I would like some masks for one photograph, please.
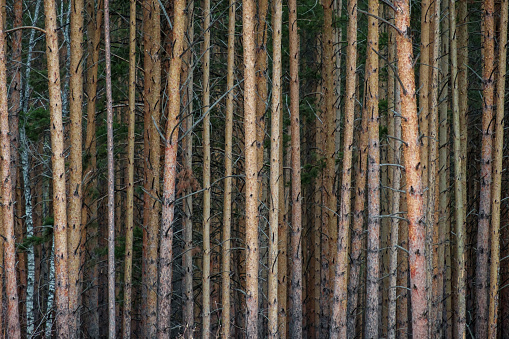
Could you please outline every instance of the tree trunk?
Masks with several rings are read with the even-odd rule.
[[[175,191],[178,139],[178,131],[180,108],[180,83],[182,54],[184,42],[184,34],[186,18],[184,12],[186,4],[185,0],[176,0],[174,7],[174,22],[173,33],[174,45],[170,62],[170,71],[167,84],[168,92],[168,119],[166,131],[163,183],[162,217],[161,232],[161,244],[159,290],[160,299],[159,304],[158,333],[158,338],[170,338],[171,334],[170,318],[171,312],[172,270],[173,250],[172,252]]]
[[[210,224],[211,204],[211,189],[210,185],[211,169],[210,128],[210,36],[210,18],[211,14],[210,7],[210,0],[204,0],[203,14],[204,18],[203,28],[204,34],[202,68],[203,66],[203,102],[202,106],[203,122],[203,185],[204,192],[203,199],[203,246],[202,297],[202,321],[203,325],[202,332],[203,339],[210,338],[211,332],[211,321],[210,317],[211,311],[211,266]]]
[[[256,143],[257,138],[256,129],[256,89],[255,66],[255,4],[253,0],[243,0],[243,39],[244,61],[244,117],[245,139],[246,205],[246,276],[247,338],[255,338],[258,334],[258,280],[259,256],[258,233],[258,187],[257,178],[258,168],[257,164]]]
[[[223,217],[223,235],[222,258],[222,338],[226,339],[231,337],[231,319],[232,321],[230,292],[231,286],[231,281],[230,277],[232,273],[231,266],[231,257],[232,195],[233,155],[233,133],[234,93],[233,89],[234,85],[235,39],[235,24],[236,4],[235,0],[229,0],[228,35],[227,76],[227,89],[225,131],[225,171],[224,194]]]
[[[56,289],[55,293],[56,305],[56,325],[58,337],[69,337],[68,271],[67,229],[65,167],[64,140],[62,118],[62,105],[60,79],[60,66],[58,52],[58,38],[55,2],[51,0],[45,0],[46,30],[46,47],[48,75],[48,84],[50,103],[51,135],[52,163],[53,191],[54,229],[55,282]]]
[[[379,249],[380,227],[380,159],[379,134],[378,91],[378,76],[379,72],[378,63],[378,50],[379,52],[378,39],[379,34],[378,27],[378,21],[375,17],[378,13],[378,2],[375,0],[371,0],[368,5],[368,10],[371,15],[368,17],[367,66],[367,88],[366,97],[368,120],[368,169],[367,167],[368,179],[367,185],[368,191],[368,240],[367,251],[366,302],[366,329],[365,336],[368,338],[378,338],[379,334],[379,311],[378,307],[379,301]]]
[[[427,337],[428,323],[426,315],[426,271],[424,254],[425,244],[424,206],[422,180],[419,155],[420,151],[415,90],[415,76],[413,72],[413,59],[412,42],[410,34],[410,13],[409,0],[398,0],[394,3],[396,7],[395,24],[399,31],[397,38],[398,73],[402,83],[401,94],[402,138],[405,143],[403,148],[404,162],[406,173],[406,182],[407,212],[409,239],[409,258],[412,313],[412,329],[414,338],[423,338]]]
[[[321,283],[320,306],[320,337],[324,337],[328,336],[331,313],[330,299],[332,290],[332,282],[330,278],[334,268],[333,262],[334,258],[332,253],[330,244],[336,244],[337,230],[336,203],[336,196],[334,190],[335,164],[335,122],[336,116],[334,106],[334,70],[335,62],[333,44],[333,0],[327,0],[323,2],[324,17],[323,36],[323,55],[324,109],[321,118],[323,143],[317,146],[322,148],[322,155],[325,160],[325,167],[323,175],[322,192],[322,205],[321,246]]]
[[[109,338],[114,339],[116,335],[115,294],[115,191],[115,177],[114,154],[113,118],[111,72],[111,54],[110,33],[109,0],[104,0],[104,22],[106,77],[106,97],[107,119],[107,172],[108,186],[107,190],[108,199],[107,203],[108,225],[108,298]]]
[[[192,338],[194,333],[194,306],[193,283],[193,224],[192,220],[193,208],[193,198],[191,194],[193,190],[192,185],[185,190],[186,197],[183,202],[184,206],[184,245],[183,266],[185,271],[184,276],[184,337],[187,339]],[[185,79],[187,88],[187,92],[185,93],[187,105],[186,109],[187,117],[185,120],[185,128],[187,135],[183,141],[184,145],[184,168],[188,173],[189,178],[193,178],[192,158],[193,154],[193,101],[194,95],[193,91],[194,83],[194,57],[192,48],[194,41],[194,0],[191,0],[188,9],[188,16],[187,25],[189,40],[187,43],[189,50],[186,56],[187,60],[187,69],[188,79]]]
[[[462,140],[461,117],[459,103],[458,54],[456,28],[456,15],[455,2],[450,0],[449,5],[450,43],[452,94],[453,128],[454,149],[455,187],[456,233],[456,259],[457,265],[456,274],[457,278],[456,285],[456,317],[455,326],[457,338],[461,338],[465,336],[466,327],[466,274],[465,251],[465,206],[464,191],[466,188],[464,175],[465,173],[463,163],[465,159],[462,152]]]
[[[16,249],[14,231],[14,208],[12,178],[16,172],[12,172],[11,165],[11,138],[9,128],[9,121],[6,67],[4,22],[5,14],[0,14],[0,137],[1,153],[0,162],[1,172],[2,212],[1,210],[3,228],[5,261],[3,266],[6,280],[7,308],[7,328],[6,333],[9,338],[21,338],[19,313],[18,304],[18,296],[16,278]]]
[[[492,220],[491,237],[491,256],[490,279],[488,325],[488,338],[493,339],[497,337],[498,310],[499,302],[499,281],[500,259],[500,226],[501,192],[502,166],[503,158],[504,110],[505,84],[507,72],[507,40],[508,18],[509,5],[507,0],[503,0],[501,6],[499,49],[497,87],[496,98],[497,102],[495,126],[494,158],[493,169],[493,200],[491,222]]]
[[[82,196],[82,114],[83,88],[83,69],[82,65],[83,51],[82,47],[83,39],[83,10],[84,4],[83,0],[73,0],[71,15],[71,31],[70,90],[71,94],[70,99],[70,136],[71,142],[69,164],[70,177],[69,188],[70,195],[68,208],[69,216],[68,244],[69,267],[69,291],[70,335],[74,338],[79,338],[80,314],[81,276],[80,272],[81,262],[81,244],[82,222],[81,218]]]
[[[303,301],[302,292],[303,288],[302,273],[302,244],[301,240],[302,236],[302,203],[301,180],[301,149],[300,126],[299,97],[299,48],[297,0],[289,0],[289,17],[290,71],[290,79],[291,149],[291,166],[292,170],[291,191],[292,212],[291,227],[291,258],[292,265],[290,287],[290,338],[302,338],[303,320]],[[275,12],[281,12],[280,6]],[[281,303],[286,303],[286,300],[280,300]],[[279,17],[279,25],[281,25],[281,17]],[[277,57],[281,58],[281,54]]]
[[[351,180],[353,148],[353,142],[356,96],[357,41],[357,0],[348,0],[348,7],[347,49],[346,72],[346,92],[344,133],[343,150],[343,170],[341,184],[341,199],[335,273],[333,306],[330,333],[330,338],[347,338],[347,332],[348,273],[349,256],[351,199]]]
[[[486,338],[488,334],[488,309],[489,303],[488,299],[489,285],[488,267],[489,249],[492,175],[493,133],[493,122],[495,79],[495,36],[496,32],[495,21],[495,4],[494,0],[485,0],[483,3],[483,17],[482,34],[483,56],[484,61],[483,70],[483,98],[482,131],[481,168],[479,210],[478,216],[479,220],[477,236],[476,293],[476,338]]]
[[[132,264],[133,254],[134,207],[134,167],[135,145],[135,121],[136,87],[136,0],[130,0],[129,35],[129,85],[128,102],[129,106],[128,125],[127,168],[127,180],[126,184],[127,188],[125,232],[126,232],[125,241],[125,259],[124,282],[123,333],[123,338],[129,339],[131,336],[132,296],[132,274],[133,268]]]
[[[352,338],[356,337],[357,317],[358,311],[357,307],[359,299],[360,291],[362,256],[364,241],[364,214],[366,195],[367,152],[368,142],[367,124],[368,116],[365,104],[363,106],[359,142],[359,158],[356,172],[355,181],[356,186],[355,191],[356,194],[354,203],[351,252],[351,264],[349,281],[348,302],[347,337]]]
[[[156,198],[159,194],[160,148],[160,138],[158,130],[160,119],[160,104],[161,70],[160,52],[161,48],[160,29],[160,6],[158,0],[145,0],[143,8],[144,52],[144,87],[145,109],[144,121],[145,129],[144,141],[145,153],[145,178],[144,211],[143,224],[145,228],[143,239],[143,245],[142,284],[144,300],[143,318],[144,322],[144,337],[153,339],[157,334],[157,271],[159,228],[159,211],[160,205]]]

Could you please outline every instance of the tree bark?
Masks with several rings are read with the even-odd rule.
[[[397,37],[398,73],[402,83],[401,94],[402,138],[405,143],[403,150],[404,162],[406,173],[406,196],[409,239],[409,255],[410,277],[413,336],[417,338],[426,338],[428,329],[428,321],[426,315],[426,267],[424,255],[425,245],[424,205],[422,179],[419,156],[420,150],[417,115],[417,109],[415,93],[415,76],[413,72],[413,59],[412,42],[410,34],[410,13],[409,0],[396,0],[395,25],[399,31]]]
[[[3,268],[6,281],[7,309],[7,326],[6,333],[9,338],[21,338],[19,311],[18,304],[18,295],[16,279],[16,249],[14,231],[14,208],[12,178],[16,171],[12,172],[11,163],[11,140],[9,128],[8,96],[7,83],[6,66],[4,22],[5,14],[0,14],[0,142],[1,148],[0,167],[0,171],[2,199],[2,212],[1,210],[3,229],[3,234],[5,241],[3,241],[5,255]]]
[[[255,338],[258,334],[258,280],[259,256],[258,233],[258,187],[257,178],[258,168],[257,164],[256,143],[257,138],[256,129],[256,89],[255,66],[255,4],[253,0],[243,0],[243,39],[244,61],[244,117],[245,139],[246,206],[246,275],[247,338]]]
[[[48,75],[48,84],[50,103],[51,137],[52,161],[53,193],[54,227],[54,240],[55,272],[56,326],[58,337],[69,337],[68,269],[67,232],[66,193],[64,141],[62,117],[62,104],[60,80],[60,66],[58,52],[58,37],[55,2],[51,0],[45,0],[46,30],[46,48]]]
[[[302,338],[303,334],[303,306],[302,255],[302,202],[301,179],[301,149],[299,99],[299,47],[297,0],[290,0],[288,4],[289,15],[290,73],[290,108],[291,120],[290,124],[291,132],[291,166],[292,170],[291,174],[292,178],[291,185],[292,216],[291,221],[291,258],[292,265],[290,286],[290,338]],[[280,300],[280,302],[285,304],[286,300]],[[281,7],[277,9],[281,12]],[[281,102],[277,105],[281,106]]]
[[[172,271],[173,249],[172,251],[176,174],[178,139],[178,127],[180,120],[179,116],[180,112],[180,84],[182,56],[184,41],[184,34],[186,18],[184,12],[186,4],[186,0],[176,0],[174,6],[173,49],[170,61],[170,71],[167,84],[168,92],[168,119],[165,138],[165,158],[164,163],[161,238],[160,272],[159,281],[159,293],[160,297],[159,306],[158,331],[158,338],[170,338],[171,332],[170,320],[171,311]]]
[[[347,338],[347,332],[348,273],[349,256],[350,232],[351,194],[351,179],[353,151],[353,142],[356,96],[357,41],[357,0],[349,0],[347,12],[348,14],[346,76],[346,92],[344,133],[343,150],[343,170],[341,184],[341,195],[336,263],[335,272],[333,306],[330,333],[330,338]]]
[[[84,4],[83,0],[74,0],[72,5],[71,16],[71,36],[70,85],[70,136],[71,142],[69,164],[70,177],[69,180],[69,193],[70,192],[68,209],[69,215],[68,244],[69,268],[69,291],[70,335],[74,338],[79,338],[80,314],[81,276],[80,272],[81,260],[81,244],[82,222],[81,218],[82,198],[82,114],[83,92],[83,69],[82,65],[83,51],[82,45],[83,41],[83,12]]]
[[[504,118],[504,110],[505,84],[507,72],[507,38],[509,2],[505,0],[501,4],[499,49],[498,68],[497,87],[496,96],[497,104],[496,109],[494,153],[493,174],[493,200],[491,220],[491,252],[489,302],[488,325],[488,338],[493,339],[497,337],[498,312],[499,300],[499,281],[500,259],[500,221],[501,199],[501,186],[503,158],[504,148],[503,150]]]
[[[495,77],[495,36],[496,32],[495,25],[495,4],[494,0],[485,0],[483,3],[482,41],[483,49],[483,103],[482,126],[481,170],[480,187],[479,210],[478,216],[479,220],[477,235],[476,295],[476,338],[486,338],[488,334],[488,312],[489,303],[488,299],[489,285],[489,276],[488,269],[490,228],[491,208],[493,140],[493,128]]]

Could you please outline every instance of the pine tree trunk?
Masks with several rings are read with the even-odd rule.
[[[116,335],[115,276],[115,195],[114,191],[115,177],[113,127],[113,118],[111,72],[111,57],[110,26],[109,0],[104,0],[104,28],[105,44],[106,98],[107,120],[107,178],[108,182],[107,193],[108,197],[107,201],[108,249],[108,312],[109,338],[114,339]]]
[[[233,89],[234,85],[235,39],[235,25],[236,3],[234,0],[229,0],[228,32],[227,78],[227,89],[225,131],[225,170],[224,193],[223,218],[223,235],[222,260],[222,338],[226,339],[232,337],[231,328],[232,315],[231,308],[231,264],[232,210],[232,186],[233,164],[233,129],[234,97],[235,93]]]
[[[503,150],[504,118],[504,110],[505,84],[507,72],[507,40],[508,18],[509,4],[507,0],[501,2],[500,30],[499,45],[498,72],[496,97],[497,103],[495,123],[494,159],[493,168],[493,200],[491,222],[491,256],[489,301],[488,326],[488,338],[493,339],[497,337],[498,312],[499,300],[499,281],[500,259],[500,224],[501,196],[501,186],[503,158],[504,148]]]
[[[170,62],[170,71],[167,84],[168,92],[168,119],[165,138],[165,152],[163,184],[161,239],[160,272],[158,290],[160,298],[159,303],[158,334],[158,338],[170,338],[171,334],[170,318],[171,312],[172,272],[173,249],[172,251],[173,237],[173,232],[175,192],[178,139],[178,131],[180,108],[180,88],[181,67],[186,17],[184,12],[186,4],[185,0],[176,0],[174,8],[174,22],[173,33],[174,44]]]
[[[322,192],[322,203],[321,248],[321,283],[320,306],[320,337],[326,337],[329,333],[331,310],[330,300],[332,292],[332,282],[330,278],[334,269],[333,260],[334,260],[333,251],[330,251],[331,243],[336,245],[337,230],[336,203],[336,196],[334,191],[335,161],[334,153],[335,149],[335,122],[336,116],[334,106],[334,70],[335,62],[333,44],[333,0],[327,0],[323,2],[324,17],[323,36],[323,73],[324,109],[321,117],[323,142],[319,147],[322,148],[322,153],[325,163],[325,168],[323,173]]]
[[[299,47],[297,1],[293,0],[288,2],[289,9],[290,79],[290,108],[291,120],[290,124],[291,132],[291,166],[292,170],[291,191],[292,212],[291,225],[291,260],[292,266],[290,284],[290,294],[289,298],[290,302],[290,338],[302,338],[303,322],[303,283],[302,276],[303,268],[302,257],[303,253],[302,246],[302,202],[301,179],[301,149],[300,126],[299,97]],[[287,300],[280,300],[284,304]]]
[[[129,70],[128,105],[129,103],[127,146],[127,172],[126,185],[127,189],[126,196],[125,247],[124,291],[123,318],[123,338],[129,339],[131,337],[132,305],[132,301],[133,243],[134,217],[134,178],[135,134],[135,120],[136,88],[136,0],[130,0],[130,6],[129,29]]]
[[[348,291],[348,275],[350,232],[351,196],[351,181],[353,150],[353,142],[356,96],[357,41],[357,0],[348,0],[348,9],[347,48],[346,71],[346,92],[344,133],[343,150],[343,170],[341,184],[341,194],[337,251],[334,286],[334,293],[332,315],[330,333],[331,338],[347,338],[347,313]]]
[[[71,36],[70,85],[70,136],[71,142],[69,164],[70,177],[69,188],[70,193],[68,210],[69,214],[68,246],[69,266],[69,280],[70,284],[69,289],[70,335],[74,338],[79,338],[79,334],[80,318],[79,309],[81,290],[81,282],[82,278],[80,273],[81,261],[81,244],[82,222],[81,218],[82,196],[82,115],[83,89],[83,69],[82,65],[83,51],[82,47],[83,39],[83,12],[84,4],[83,0],[75,0],[72,5],[71,16]]]
[[[9,338],[21,338],[18,302],[18,295],[16,279],[16,249],[14,233],[14,209],[12,178],[16,172],[11,172],[11,138],[9,128],[9,120],[7,86],[6,65],[4,24],[5,14],[0,14],[0,144],[2,157],[0,157],[0,165],[1,169],[0,176],[1,180],[2,204],[2,209],[1,213],[2,217],[3,234],[5,241],[2,240],[4,245],[3,249],[5,254],[3,268],[6,281],[7,309],[7,326],[6,333]]]
[[[245,139],[245,159],[246,189],[245,191],[246,203],[246,276],[247,338],[255,338],[258,334],[258,279],[259,257],[258,232],[258,189],[257,176],[258,170],[256,148],[257,133],[256,118],[256,89],[255,66],[255,4],[253,0],[243,0],[243,40],[244,62],[244,117]]]
[[[395,4],[396,8],[395,25],[399,30],[397,38],[398,73],[402,83],[401,94],[402,138],[405,143],[403,150],[404,162],[406,174],[406,197],[409,240],[409,256],[411,297],[413,337],[418,338],[426,338],[428,329],[428,321],[426,315],[426,265],[424,256],[425,242],[425,228],[424,221],[425,215],[423,195],[422,179],[419,156],[420,152],[420,146],[418,130],[417,109],[415,93],[415,77],[413,67],[413,59],[412,42],[409,29],[410,23],[410,9],[408,0],[397,0]]]
[[[367,253],[366,300],[366,323],[365,336],[368,338],[378,338],[379,334],[379,311],[378,307],[379,303],[379,269],[380,207],[380,158],[379,135],[378,90],[378,76],[379,72],[378,63],[378,54],[379,49],[378,42],[379,33],[378,28],[378,21],[375,17],[378,13],[378,2],[374,0],[370,0],[368,6],[368,10],[371,15],[368,18],[367,63],[367,86],[366,97],[368,120],[368,166],[367,170],[368,176],[367,186],[368,190],[368,218]]]
[[[52,161],[53,193],[54,229],[55,282],[56,320],[57,337],[69,337],[68,271],[67,230],[66,191],[65,174],[64,141],[62,117],[62,104],[60,80],[60,66],[58,52],[58,37],[55,2],[51,0],[45,0],[46,30],[46,47],[48,75],[48,84],[50,103],[51,137]]]
[[[184,316],[184,337],[187,339],[192,338],[194,333],[194,306],[193,283],[193,224],[192,220],[193,208],[193,198],[191,194],[193,190],[192,185],[185,190],[186,197],[183,202],[184,206],[184,245],[183,266],[185,271],[184,276],[184,304],[183,308]],[[194,87],[194,56],[191,48],[186,55],[187,61],[187,79],[181,79],[181,82],[187,81],[187,91],[185,94],[187,105],[186,109],[187,117],[185,120],[185,128],[187,135],[184,139],[184,168],[188,173],[189,178],[193,178],[192,158],[193,154],[193,135],[192,131],[193,121],[193,101],[194,95],[193,91]],[[188,48],[194,45],[194,0],[192,0],[188,6],[188,16],[187,25],[189,40],[187,43]]]
[[[269,248],[268,265],[269,269],[268,276],[268,334],[269,338],[278,338],[278,240],[279,214],[285,212],[280,210],[280,195],[285,192],[280,192],[280,187],[279,182],[284,179],[284,175],[280,171],[280,163],[283,159],[280,158],[280,150],[282,146],[280,129],[282,120],[281,106],[282,108],[281,91],[282,65],[281,47],[282,13],[282,0],[275,0],[274,4],[273,21],[273,63],[272,96],[271,130],[270,169],[270,200],[269,223]],[[296,102],[298,106],[298,99],[292,97],[292,103]],[[299,265],[300,257],[299,255],[294,265]],[[300,211],[294,211],[294,214],[300,214]],[[299,337],[298,333],[296,336],[292,335],[292,337]],[[300,330],[303,327],[299,325]]]
[[[482,34],[483,56],[484,61],[483,70],[483,98],[482,131],[481,168],[479,210],[478,216],[479,220],[477,235],[477,254],[476,277],[476,338],[486,338],[488,334],[488,306],[489,278],[488,269],[491,207],[493,140],[493,128],[495,77],[495,36],[496,32],[495,27],[495,5],[494,0],[485,0],[483,3],[483,17]]]

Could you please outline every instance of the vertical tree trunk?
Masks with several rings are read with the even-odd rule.
[[[0,160],[1,172],[2,212],[1,210],[3,229],[5,258],[4,269],[6,280],[7,308],[7,328],[6,333],[9,338],[21,338],[19,313],[18,304],[18,296],[16,278],[16,253],[14,231],[14,209],[12,178],[16,172],[12,172],[11,165],[11,140],[9,128],[9,121],[6,68],[4,22],[5,14],[0,14],[0,135],[1,155]]]
[[[178,139],[178,129],[180,109],[180,83],[182,54],[184,42],[184,34],[186,18],[184,12],[186,4],[185,0],[176,0],[174,6],[173,49],[170,62],[170,71],[167,84],[168,92],[168,119],[166,131],[163,183],[162,217],[161,232],[161,246],[160,265],[159,292],[160,298],[159,307],[158,330],[158,338],[170,338],[171,332],[170,320],[171,310],[172,270],[173,250],[172,252],[175,191]]]
[[[449,55],[449,39],[447,35],[449,28],[449,20],[444,20],[442,28],[443,39],[441,37],[440,83],[441,89],[439,109],[440,118],[439,133],[439,211],[438,227],[439,229],[438,256],[437,261],[442,265],[437,277],[437,288],[439,291],[437,310],[438,333],[450,337],[448,330],[450,322],[449,316],[451,309],[450,305],[451,297],[448,288],[450,285],[450,280],[445,279],[450,269],[450,258],[449,251],[447,251],[447,260],[445,255],[446,251],[450,249],[450,228],[451,224],[449,216],[450,211],[449,206],[449,179],[450,173],[449,169],[450,165],[449,151],[450,147],[449,140],[450,131],[448,122],[449,116],[449,57],[443,57]],[[448,15],[449,5],[448,1],[441,1],[442,8],[442,12]]]
[[[356,96],[357,41],[357,0],[348,0],[348,14],[346,75],[346,92],[344,133],[343,150],[343,170],[341,184],[341,195],[337,252],[335,272],[333,306],[330,333],[330,338],[347,338],[347,332],[348,273],[350,236],[351,188],[352,157]]]
[[[324,15],[323,38],[323,54],[324,108],[322,116],[322,134],[324,138],[323,144],[317,146],[323,149],[323,155],[326,163],[323,175],[324,179],[322,185],[323,206],[322,210],[321,255],[321,274],[320,315],[320,337],[328,337],[331,312],[330,300],[332,283],[330,277],[334,267],[333,263],[334,257],[332,253],[330,244],[336,244],[335,240],[337,235],[336,198],[334,190],[335,162],[334,152],[335,150],[335,120],[336,116],[334,106],[334,68],[335,64],[333,44],[333,0],[327,0],[323,2]]]
[[[116,334],[115,295],[115,200],[114,187],[115,179],[114,154],[113,118],[112,95],[111,72],[111,52],[110,35],[109,0],[104,0],[104,25],[106,73],[106,97],[107,119],[107,173],[108,186],[107,190],[108,199],[107,203],[108,225],[108,298],[109,338],[114,339]]]
[[[51,0],[45,0],[46,30],[46,48],[48,75],[48,84],[50,103],[51,135],[52,163],[53,191],[54,229],[55,282],[56,289],[55,293],[56,305],[56,325],[58,337],[69,337],[68,271],[67,231],[66,195],[64,141],[62,118],[62,105],[60,79],[60,66],[58,52],[58,38],[55,2]]]
[[[210,0],[204,0],[203,14],[204,18],[203,28],[204,34],[202,68],[203,66],[203,102],[202,106],[203,122],[203,184],[204,191],[203,200],[203,251],[202,292],[203,298],[202,302],[203,324],[202,335],[204,339],[209,338],[211,333],[211,321],[210,317],[211,309],[211,266],[210,224],[211,202],[210,172],[211,162],[210,139],[210,64],[210,18],[211,14],[210,7]]]
[[[439,70],[440,30],[440,0],[433,2],[432,6],[430,31],[433,38],[432,47],[430,51],[430,62],[431,86],[429,106],[430,115],[429,120],[429,133],[428,142],[429,152],[428,193],[427,215],[426,219],[428,228],[432,235],[428,253],[428,263],[431,268],[427,270],[431,278],[431,284],[428,285],[428,292],[431,296],[428,301],[429,316],[428,329],[430,337],[439,332],[439,324],[438,303],[441,303],[442,295],[442,287],[438,285],[438,278],[443,262],[438,261],[439,234],[438,203],[440,191],[438,174],[439,168],[439,137],[438,133],[439,123],[439,109],[438,105],[439,99]]]
[[[354,338],[356,335],[358,309],[357,308],[360,292],[362,257],[364,238],[364,214],[366,195],[367,152],[368,142],[367,124],[368,118],[366,105],[363,105],[359,142],[359,157],[355,179],[355,192],[356,194],[354,203],[351,252],[352,261],[350,271],[348,297],[347,338]]]
[[[499,43],[498,72],[496,97],[497,103],[495,123],[494,159],[493,168],[493,201],[491,221],[492,222],[491,235],[491,256],[489,301],[488,326],[488,338],[493,339],[497,337],[498,312],[499,300],[499,281],[500,259],[500,227],[501,193],[502,165],[503,158],[504,110],[505,84],[507,72],[507,37],[509,4],[507,0],[501,2],[500,32]]]
[[[255,66],[255,4],[253,0],[243,0],[243,39],[244,61],[244,112],[245,146],[246,199],[246,278],[247,334],[248,338],[255,338],[258,334],[258,270],[259,264],[258,227],[258,190],[257,177],[258,169],[257,165],[256,142],[257,138],[256,129],[256,89]]]
[[[157,198],[159,194],[160,150],[160,138],[158,130],[160,119],[160,106],[161,68],[160,52],[161,48],[160,29],[160,6],[158,0],[146,0],[143,11],[144,31],[144,68],[145,74],[144,81],[145,115],[144,123],[145,127],[145,170],[144,221],[145,229],[143,241],[144,247],[143,254],[142,287],[144,291],[144,335],[148,338],[154,338],[157,334],[157,266],[159,230],[159,217],[160,205]]]
[[[233,88],[234,84],[235,40],[235,24],[236,4],[235,0],[229,0],[228,35],[227,76],[227,89],[225,131],[225,171],[224,194],[223,217],[223,235],[222,258],[222,338],[226,339],[231,337],[231,319],[232,321],[230,292],[231,286],[231,245],[232,207],[232,186],[233,164],[233,127],[234,93]]]
[[[302,273],[303,269],[302,256],[302,203],[301,180],[301,151],[299,97],[299,47],[297,0],[290,0],[288,4],[289,15],[290,79],[291,147],[291,166],[292,170],[291,174],[292,178],[291,197],[292,206],[291,233],[291,261],[292,265],[290,285],[290,338],[302,338],[303,320],[303,299],[302,292],[303,288]],[[287,300],[280,300],[284,304]],[[280,18],[279,16],[279,25],[281,25]],[[279,12],[282,8],[278,8]]]
[[[13,32],[12,49],[13,75],[9,87],[11,90],[9,124],[11,143],[11,172],[13,176],[11,179],[13,188],[16,188],[17,182],[17,177],[19,154],[19,115],[21,108],[21,102],[22,80],[21,76],[22,64],[22,29]],[[13,3],[13,10],[14,18],[13,27],[19,27],[23,26],[23,0],[15,0]],[[18,243],[23,239],[17,239]],[[27,283],[22,281],[21,284]],[[20,269],[24,270],[24,266]],[[18,216],[20,219],[22,216]]]
[[[380,227],[380,159],[379,136],[378,90],[378,77],[379,71],[377,54],[379,49],[378,42],[379,33],[378,28],[378,21],[375,17],[378,13],[378,2],[375,0],[370,0],[368,6],[368,10],[371,15],[368,18],[367,63],[367,88],[366,97],[368,120],[368,166],[367,170],[368,174],[368,231],[366,293],[366,329],[365,336],[368,338],[378,338],[379,328],[378,304],[379,292],[379,249]]]
[[[70,193],[68,211],[69,211],[68,249],[69,261],[69,287],[70,335],[74,338],[79,338],[80,311],[81,279],[80,269],[81,263],[81,244],[82,222],[81,218],[82,192],[82,114],[83,88],[83,69],[82,65],[83,51],[82,47],[83,39],[83,12],[84,4],[83,0],[73,0],[71,15],[71,51],[70,70],[71,74],[70,81],[70,135],[71,141],[69,165],[70,174],[69,191]]]
[[[490,224],[492,177],[493,129],[494,94],[495,86],[495,36],[496,32],[495,23],[495,5],[494,0],[485,0],[483,3],[483,17],[482,34],[483,56],[484,61],[483,70],[483,103],[482,126],[481,172],[480,185],[479,212],[479,220],[477,236],[476,293],[476,338],[486,338],[488,334],[488,309],[489,303],[488,299],[489,283],[488,271]]]
[[[268,280],[268,332],[269,338],[278,338],[278,241],[279,213],[284,213],[284,211],[280,211],[280,195],[285,193],[280,191],[280,187],[279,182],[284,179],[283,173],[280,172],[280,162],[283,160],[280,158],[281,138],[280,127],[282,121],[281,116],[281,109],[282,103],[281,96],[282,58],[281,53],[282,7],[282,0],[275,0],[274,4],[273,21],[273,63],[271,133],[270,168],[270,202],[269,225],[269,248],[268,265],[269,269]],[[300,257],[299,255],[293,265],[299,265]],[[298,104],[298,99],[292,97],[292,102]],[[300,211],[293,210],[294,214],[298,213],[300,216]],[[302,307],[300,302],[296,307]],[[300,330],[303,327],[299,325]]]
[[[192,220],[193,208],[192,186],[184,192],[187,196],[184,200],[184,245],[183,266],[185,271],[184,276],[184,335],[186,339],[192,338],[194,331],[194,306],[193,283],[193,224]],[[187,25],[189,40],[187,43],[189,50],[187,54],[187,69],[188,79],[184,79],[187,83],[187,90],[186,94],[187,100],[187,117],[185,121],[186,131],[187,135],[184,140],[184,167],[188,172],[189,177],[192,177],[193,165],[192,159],[193,153],[193,135],[192,131],[193,121],[193,103],[194,95],[193,91],[194,83],[194,57],[192,48],[194,41],[194,0],[191,0],[188,9],[188,21]]]
[[[99,54],[100,50],[101,27],[103,17],[102,12],[103,2],[99,0],[97,11],[94,10],[94,0],[88,0],[86,5],[87,15],[91,18],[88,24],[87,30],[87,34],[89,38],[87,68],[87,82],[86,86],[87,100],[87,128],[85,142],[85,147],[86,153],[89,158],[84,175],[84,184],[87,190],[84,200],[82,223],[87,226],[86,233],[88,233],[88,249],[91,254],[91,270],[89,280],[91,284],[87,298],[89,302],[87,306],[91,311],[85,324],[89,335],[92,337],[99,337],[99,316],[97,310],[99,304],[98,273],[98,257],[97,253],[98,243],[98,229],[97,222],[98,210],[96,194],[97,188],[97,181],[96,177],[97,173],[96,128],[96,114],[98,71]],[[87,234],[83,234],[83,239],[85,239]],[[81,243],[84,247],[85,242]]]
[[[129,35],[129,89],[128,97],[129,111],[128,119],[127,152],[127,173],[126,184],[127,190],[126,194],[125,249],[124,289],[123,322],[123,338],[129,339],[131,337],[132,295],[132,275],[133,267],[132,263],[133,255],[134,206],[134,167],[135,145],[135,131],[136,69],[136,0],[130,0]]]
[[[398,73],[402,83],[401,94],[402,138],[405,144],[403,148],[404,162],[406,173],[406,182],[407,212],[409,239],[409,258],[412,313],[412,329],[414,338],[423,338],[427,337],[428,323],[426,315],[426,271],[424,253],[425,243],[424,206],[422,180],[419,155],[420,151],[415,90],[415,76],[413,72],[413,59],[412,42],[410,34],[410,13],[409,0],[398,0],[394,3],[396,7],[395,24],[399,31],[397,37]]]
[[[459,93],[457,36],[456,27],[456,16],[455,1],[449,1],[450,39],[451,75],[453,123],[455,182],[456,240],[456,260],[457,266],[456,273],[457,277],[456,286],[456,319],[455,324],[456,334],[458,338],[464,337],[466,328],[466,295],[466,274],[465,251],[465,201],[463,192],[466,188],[465,184],[463,160],[462,151],[461,117],[459,103]]]

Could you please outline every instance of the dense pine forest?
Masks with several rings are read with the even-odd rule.
[[[509,338],[509,132],[504,128],[509,92],[506,88],[509,0],[119,0],[0,0],[0,338],[198,338]]]

